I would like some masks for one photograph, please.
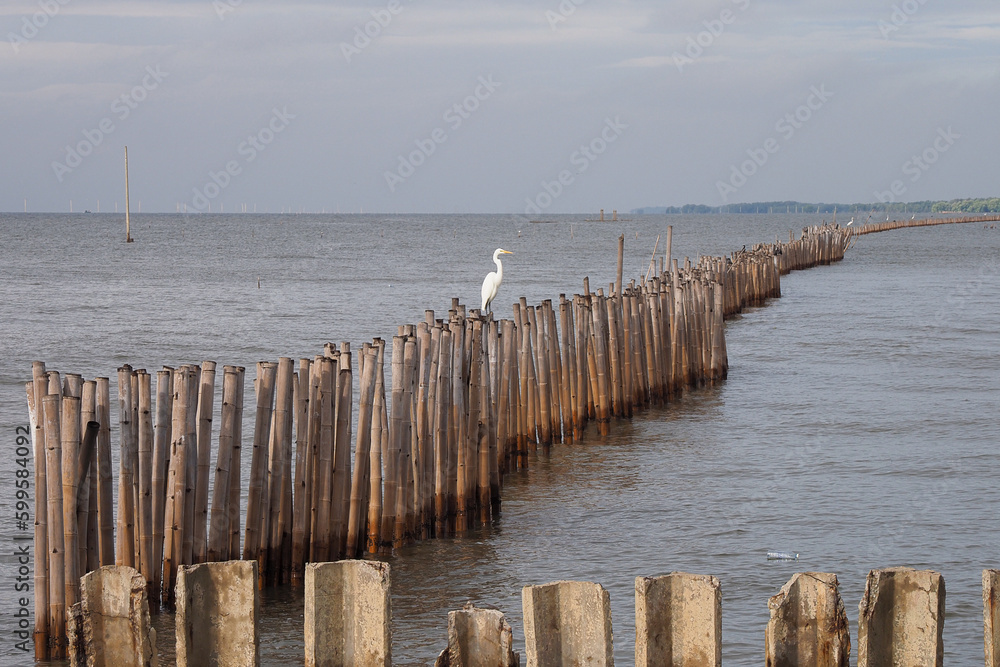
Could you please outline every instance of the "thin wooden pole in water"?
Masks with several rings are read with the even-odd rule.
[[[100,425],[97,447],[98,484],[99,549],[101,566],[114,565],[116,560],[113,507],[113,481],[110,434],[110,416],[109,377],[97,377],[96,411],[95,416]]]
[[[303,581],[310,523],[309,516],[311,505],[309,494],[311,487],[309,483],[311,475],[309,442],[310,412],[313,399],[312,392],[312,361],[307,358],[300,358],[295,397],[295,417],[296,435],[294,493],[293,501],[292,534],[291,578],[294,585]]]
[[[240,553],[241,517],[240,507],[241,487],[241,464],[243,408],[244,403],[245,367],[239,365],[236,369],[236,392],[234,400],[235,409],[232,452],[230,467],[229,498],[228,507],[229,517],[228,521],[229,531],[228,553],[226,560],[237,559]]]
[[[48,621],[51,651],[50,657],[60,659],[66,656],[65,609],[66,592],[63,513],[62,462],[62,447],[60,439],[60,411],[61,395],[48,393],[43,399],[47,481],[48,541],[49,598]]]
[[[139,371],[137,376],[138,382],[138,418],[137,431],[139,504],[137,510],[139,545],[139,569],[147,583],[147,589],[154,576],[154,572],[161,564],[154,559],[152,516],[152,481],[154,430],[151,409],[151,376],[144,371]]]
[[[194,563],[206,562],[207,552],[208,491],[211,470],[211,443],[216,371],[216,363],[212,361],[204,361],[201,366],[197,414],[197,473],[195,491],[195,517],[193,529],[193,557]]]
[[[171,437],[172,387],[172,370],[167,368],[157,371],[156,416],[154,431],[151,479],[152,561],[154,565],[151,576],[147,581],[147,589],[150,600],[150,610],[157,609],[159,605],[162,576],[161,567],[163,556],[164,524],[164,511],[166,499],[166,479]]]
[[[384,382],[384,340],[377,338],[373,342],[376,348],[375,370],[375,387],[371,427],[371,451],[369,484],[370,492],[367,517],[367,552],[373,554],[379,551],[381,544],[381,531],[383,492],[383,459],[385,452],[383,445],[383,427],[386,421],[386,408]]]
[[[133,239],[130,234],[130,221],[129,188],[128,163],[127,146],[125,146],[125,161],[126,183],[126,243],[132,243]]]
[[[230,533],[228,503],[230,496],[230,491],[236,412],[236,404],[238,372],[235,367],[226,365],[223,370],[223,389],[217,459],[213,489],[206,558],[207,562],[229,560],[228,550]]]
[[[28,402],[35,471],[34,574],[35,625],[33,634],[36,660],[48,659],[49,639],[48,609],[49,601],[49,567],[47,513],[46,458],[43,399],[46,393],[45,363],[37,361],[32,364],[33,380],[25,386]]]
[[[134,458],[132,452],[135,426],[131,407],[132,401],[132,387],[131,382],[132,368],[128,365],[118,368],[118,394],[120,435],[119,488],[117,550],[118,559],[115,564],[135,567],[135,537],[134,481],[135,467],[132,463],[137,460],[137,452]]]

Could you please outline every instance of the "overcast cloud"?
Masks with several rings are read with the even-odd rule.
[[[565,213],[691,203],[719,204],[761,200],[868,201],[893,190],[898,201],[998,195],[1000,142],[1000,5],[994,0],[552,0],[540,2],[457,0],[381,0],[348,2],[17,0],[0,4],[1,211],[62,211],[124,208],[123,145],[129,148],[132,207],[148,211],[201,210],[427,212]]]

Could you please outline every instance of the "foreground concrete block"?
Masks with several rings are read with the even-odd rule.
[[[520,667],[519,655],[513,651],[513,641],[512,630],[500,610],[477,609],[470,602],[462,610],[449,612],[448,647],[440,655],[435,663],[435,667]]]
[[[839,594],[839,584],[836,574],[813,572],[795,574],[769,602],[770,618],[765,631],[766,667],[794,667],[808,665],[818,667],[849,667],[850,649],[850,632],[843,602]]]
[[[69,642],[70,664],[91,667],[156,667],[158,663],[156,652],[156,634],[150,623],[145,578],[135,569],[125,566],[106,566],[87,574],[81,578],[81,600],[73,606],[69,615]]]
[[[859,644],[858,667],[941,667],[943,663],[943,627],[945,616],[945,587],[943,578],[938,572],[899,567],[871,571],[868,576],[864,595],[859,605]]]
[[[307,667],[332,667],[351,666],[362,667],[391,665],[391,633],[390,566],[382,561],[346,560],[329,563],[308,563],[305,572],[305,663]]]
[[[601,585],[588,582],[561,581],[538,586],[527,586],[522,589],[522,601],[525,631],[527,667],[545,667],[563,665],[592,665],[596,667],[612,666],[614,662],[609,594]]]
[[[667,666],[672,667],[719,667],[721,663],[721,588],[717,577],[674,572],[668,575],[656,577],[636,577],[635,584],[636,633],[635,664],[639,667]]]
[[[1000,570],[987,570],[983,571],[982,579],[983,585],[985,663],[986,667],[1000,667]]]
[[[257,626],[259,607],[256,561],[227,561],[179,567],[175,592],[176,658],[178,667],[259,667],[259,638]]]

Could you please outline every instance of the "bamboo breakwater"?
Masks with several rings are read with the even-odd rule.
[[[962,217],[898,220],[874,223],[869,223],[852,230],[855,235],[863,235],[880,232],[912,227],[933,226],[947,224],[958,224],[980,222],[989,222],[1000,221],[1000,214],[991,213],[978,216],[968,216]]]
[[[581,441],[589,421],[605,436],[613,421],[676,398],[687,388],[718,383],[729,371],[723,320],[780,295],[781,274],[841,260],[855,235],[835,225],[805,228],[799,238],[681,264],[666,252],[657,275],[622,286],[620,258],[617,283],[593,291],[584,277],[584,293],[530,307],[523,297],[513,305],[513,319],[494,319],[453,300],[446,319],[426,310],[424,322],[400,326],[390,342],[376,338],[353,353],[349,343],[328,344],[313,358],[257,362],[252,435],[243,439],[245,367],[223,366],[219,428],[212,431],[218,369],[214,361],[157,370],[155,388],[151,373],[124,364],[117,373],[119,467],[116,487],[112,467],[110,379],[58,373],[35,361],[26,388],[35,463],[35,658],[65,658],[67,651],[67,616],[80,599],[80,577],[105,565],[132,566],[144,577],[152,609],[173,606],[179,566],[237,559],[257,562],[258,585],[301,584],[308,564],[382,554],[413,541],[452,535],[493,519],[499,513],[504,476],[528,466],[529,454],[540,446]],[[249,480],[240,478],[244,456],[250,456]],[[245,486],[248,499],[244,513],[239,503]],[[355,368],[360,388],[354,405]]]

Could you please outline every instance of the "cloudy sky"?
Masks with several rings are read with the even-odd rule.
[[[947,199],[1000,194],[1000,4],[993,0],[385,0],[331,2],[243,0],[5,0],[0,6],[0,150],[0,211],[69,211],[124,208],[123,146],[128,146],[133,211],[189,211],[429,212],[564,213],[691,203],[719,204],[762,200],[839,201]]]

